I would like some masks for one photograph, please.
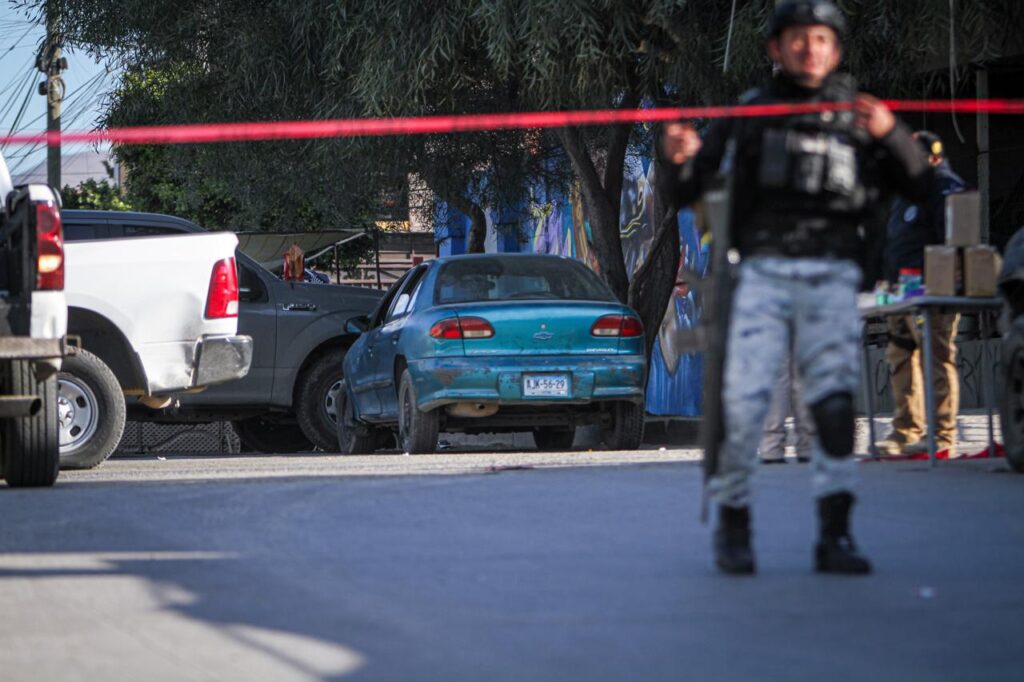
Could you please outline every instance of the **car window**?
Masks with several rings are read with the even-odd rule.
[[[412,308],[413,303],[420,284],[426,271],[426,267],[417,267],[407,279],[401,290],[395,299],[386,317],[386,323],[407,315]]]
[[[388,290],[380,301],[371,318],[369,328],[374,328],[380,326],[383,322],[385,317],[390,310],[395,299],[403,287],[413,271],[411,270],[403,274],[401,278],[394,283]]]
[[[108,230],[106,223],[89,223],[65,222],[63,228],[65,241],[73,241],[97,239],[103,239],[107,238]]]
[[[443,264],[437,279],[434,298],[436,304],[444,304],[483,301],[525,300],[587,300],[610,301],[615,300],[610,290],[594,273],[577,261],[544,256],[496,256],[492,257],[456,259]]]
[[[243,302],[264,302],[268,300],[266,288],[254,270],[246,265],[238,262],[237,266],[239,279],[239,299]]]

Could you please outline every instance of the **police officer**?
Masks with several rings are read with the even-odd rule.
[[[848,527],[856,475],[852,453],[854,437],[854,392],[859,384],[860,321],[855,304],[861,278],[862,225],[883,185],[913,199],[926,196],[931,178],[929,164],[908,131],[879,99],[858,92],[851,78],[838,72],[846,21],[836,6],[826,0],[791,0],[777,7],[770,23],[767,52],[779,69],[767,86],[743,96],[742,103],[847,103],[825,112],[774,117],[721,119],[713,123],[702,140],[693,127],[680,123],[666,126],[659,142],[661,190],[685,206],[698,198],[717,173],[733,174],[732,242],[741,258],[728,333],[722,397],[725,431],[717,469],[708,490],[719,512],[713,541],[716,565],[727,574],[755,573],[750,528],[751,477],[757,461],[756,449],[772,390],[791,342],[805,398],[818,429],[822,453],[813,458],[813,483],[821,525],[815,552],[816,571],[866,575],[872,566],[858,551]]]
[[[887,276],[890,283],[897,280],[900,268],[922,269],[926,245],[945,243],[945,200],[948,195],[964,191],[967,185],[954,171],[947,159],[941,137],[929,131],[921,130],[912,135],[925,151],[934,170],[935,181],[927,202],[918,205],[898,197],[892,204],[887,230]],[[886,355],[890,368],[894,413],[891,432],[875,446],[883,454],[921,454],[929,452],[925,432],[924,384],[921,371],[919,347],[923,340],[913,315],[887,317],[889,340]],[[936,413],[936,448],[951,457],[956,455],[956,420],[959,402],[959,379],[956,363],[955,339],[959,318],[957,313],[934,314],[931,339]]]

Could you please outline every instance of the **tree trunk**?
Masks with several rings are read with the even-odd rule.
[[[594,247],[602,275],[618,298],[624,302],[628,299],[629,279],[624,262],[619,224],[625,160],[632,128],[629,124],[609,126],[603,149],[603,173],[599,172],[594,156],[588,148],[579,128],[570,127],[558,130],[558,136],[569,157],[576,177],[580,183],[584,207],[590,222]],[[634,88],[630,88],[619,104],[620,109],[633,109],[640,103]]]
[[[471,224],[470,232],[467,238],[467,253],[484,253],[487,230],[487,225],[485,212],[479,205],[474,202],[468,202],[472,205],[470,210]]]
[[[608,188],[602,183],[595,164],[577,128],[558,129],[558,136],[570,159],[575,174],[580,183],[581,193],[586,214],[591,226],[595,253],[603,277],[620,300],[625,302],[628,295],[629,282],[623,258],[619,228],[619,206],[621,199],[622,169],[618,169],[618,187]],[[606,169],[605,177],[615,176]],[[610,198],[614,189],[615,199]],[[625,163],[623,154],[620,164]],[[608,158],[609,166],[614,159]]]
[[[463,196],[456,194],[452,194],[444,197],[445,201],[471,219],[471,227],[466,239],[466,253],[484,253],[487,230],[486,214],[481,206],[475,202]]]
[[[639,313],[645,332],[645,353],[649,361],[670,300],[678,272],[680,257],[680,243],[677,216],[678,210],[674,205],[665,210],[656,199],[655,215],[664,215],[658,226],[647,258],[634,274],[630,284],[627,303]]]

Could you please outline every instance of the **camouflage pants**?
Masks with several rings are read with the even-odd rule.
[[[738,507],[751,504],[751,478],[757,466],[757,450],[765,419],[785,357],[791,348],[798,375],[802,378],[803,399],[808,406],[836,392],[856,392],[860,383],[861,324],[855,303],[861,275],[859,267],[850,261],[761,257],[747,259],[739,268],[739,279],[734,295],[725,367],[723,400],[726,438],[720,453],[719,472],[711,479],[709,492],[715,503]],[[827,457],[820,448],[812,449],[812,485],[816,497],[852,490],[857,481],[854,457]]]

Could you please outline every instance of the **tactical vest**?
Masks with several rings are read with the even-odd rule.
[[[868,151],[870,140],[865,130],[856,126],[854,112],[846,110],[767,118],[742,124],[740,160],[745,165],[743,183],[746,220],[739,236],[741,250],[752,252],[777,252],[788,255],[828,255],[845,257],[854,255],[859,248],[858,226],[877,199],[874,165]],[[740,99],[745,103],[770,104],[792,102],[851,102],[856,95],[856,86],[850,76],[835,74],[813,97],[796,100],[779,95],[774,87],[753,91]]]

